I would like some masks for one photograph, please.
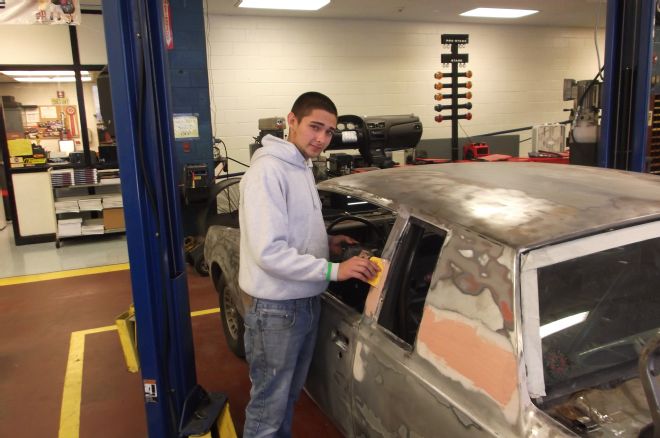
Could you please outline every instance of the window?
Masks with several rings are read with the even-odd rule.
[[[396,213],[361,199],[346,195],[321,191],[319,193],[323,208],[323,214],[329,235],[340,234],[347,235],[357,240],[360,244],[345,247],[340,257],[332,260],[334,262],[340,262],[359,255],[368,257],[373,256],[380,257],[393,225],[396,219]],[[363,312],[366,299],[371,286],[361,281],[353,279],[347,281],[337,282],[331,282],[327,289],[329,293],[359,313]]]
[[[5,29],[0,29],[0,41],[14,40],[22,43],[0,45],[0,94],[5,102],[9,100],[23,112],[23,125],[17,131],[20,138],[28,138],[40,146],[55,159],[67,158],[66,153],[69,149],[60,149],[58,140],[73,140],[75,151],[84,151],[87,165],[95,164],[93,152],[108,139],[103,136],[106,131],[101,129],[113,116],[105,114],[106,119],[100,120],[95,109],[97,75],[107,62],[102,15],[97,11],[86,10],[79,26],[9,26]],[[75,78],[78,71],[80,79]]]
[[[540,321],[540,335],[542,340],[544,373],[546,388],[549,394],[564,387],[574,388],[595,381],[597,375],[606,380],[608,369],[629,367],[636,371],[640,352],[644,345],[660,328],[660,315],[657,311],[660,305],[658,290],[660,283],[660,237],[616,247],[544,267],[538,269],[538,282]]]
[[[431,282],[432,277],[446,234],[445,232],[411,217],[410,223],[404,233],[401,245],[396,254],[386,288],[384,302],[379,318],[379,324],[410,346],[414,344],[421,320],[424,306]]]
[[[3,98],[3,106],[11,101],[11,106],[19,109],[22,115],[22,123],[15,133],[20,138],[26,138],[43,148],[45,152],[52,153],[52,158],[67,158],[66,149],[60,148],[60,140],[73,141],[75,151],[83,151],[87,143],[92,150],[97,150],[98,142],[95,128],[97,124],[92,97],[92,87],[99,72],[92,69],[96,66],[81,70],[81,86],[82,94],[79,94],[76,84],[75,69],[56,66],[47,66],[36,68],[36,66],[0,66],[0,94]]]
[[[524,352],[527,371],[527,386],[531,397],[545,403],[586,388],[611,384],[613,380],[630,377],[636,374],[639,354],[646,343],[660,328],[658,284],[660,279],[660,223],[656,221],[617,229],[533,250],[521,258],[521,294]]]

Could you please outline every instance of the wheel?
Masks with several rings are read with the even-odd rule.
[[[205,260],[205,259],[202,254],[202,256],[197,258],[194,262],[194,268],[195,270],[200,276],[205,277],[209,275],[209,272],[208,265]]]
[[[241,358],[245,358],[244,333],[245,329],[243,319],[235,305],[230,293],[228,292],[224,278],[221,275],[216,282],[216,288],[219,298],[220,314],[223,330],[229,349],[237,356]]]

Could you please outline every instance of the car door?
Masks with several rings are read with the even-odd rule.
[[[434,384],[434,370],[415,351],[415,343],[432,277],[447,233],[414,218],[410,218],[395,252],[383,292],[383,299],[376,319],[365,320],[358,328],[358,334],[355,339],[355,353],[353,369],[353,408],[355,437],[406,436],[443,436],[452,437],[475,436],[488,436],[487,432],[440,392]]]
[[[362,321],[368,295],[371,289],[369,284],[354,279],[330,283],[326,292],[321,295],[321,313],[316,347],[306,384],[306,390],[323,411],[346,436],[353,436],[352,413],[353,405],[352,400],[353,362],[355,347],[355,338]],[[326,218],[330,221],[330,228],[342,221],[342,227],[328,232],[348,235],[360,242],[359,248],[373,255],[382,256],[390,235],[399,236],[399,231],[393,231],[391,227],[395,222],[397,213],[360,198],[336,193],[324,192],[320,194],[325,208],[350,212],[346,219],[338,221],[341,217]],[[356,220],[363,216],[368,219]],[[368,228],[364,222],[371,224]]]
[[[352,399],[351,395],[352,377],[352,363],[354,355],[355,339],[357,332],[361,314],[332,294],[327,292],[322,295],[321,313],[317,343],[306,385],[306,391],[345,436],[352,436],[351,413]]]

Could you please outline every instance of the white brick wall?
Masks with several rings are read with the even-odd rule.
[[[597,66],[593,29],[509,26],[505,25],[468,25],[378,21],[247,17],[211,15],[209,19],[209,64],[212,100],[215,106],[215,135],[226,142],[231,157],[248,162],[248,146],[258,133],[257,120],[263,117],[286,116],[294,99],[302,92],[313,90],[325,93],[335,101],[341,114],[375,115],[415,113],[424,124],[424,138],[442,138],[451,136],[450,122],[436,123],[434,119],[434,71],[449,71],[440,64],[440,55],[449,51],[440,44],[440,35],[444,33],[469,33],[471,43],[460,52],[470,54],[470,62],[465,68],[473,71],[473,120],[460,122],[470,136],[489,132],[568,119],[568,113],[561,111],[572,106],[572,102],[562,102],[563,78],[590,79],[596,74]],[[602,61],[604,46],[604,31],[600,30],[598,37]],[[531,147],[531,141],[521,143],[521,155],[526,155]],[[529,137],[528,132],[521,132],[521,139]],[[232,171],[241,170],[240,166],[232,165]]]

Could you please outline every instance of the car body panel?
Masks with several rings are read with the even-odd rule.
[[[599,388],[588,389],[544,412],[533,402],[528,393],[521,298],[520,259],[531,250],[628,226],[660,220],[660,178],[611,170],[529,163],[471,163],[418,166],[370,172],[333,179],[319,184],[319,189],[356,197],[396,212],[397,216],[381,255],[384,267],[379,285],[369,288],[362,312],[356,311],[327,292],[323,294],[319,338],[307,385],[309,393],[346,436],[575,436],[571,431],[550,416],[578,407],[588,407],[614,425],[597,429],[598,436],[616,436],[615,430],[634,430],[650,420],[648,408],[640,397],[639,379],[631,379],[608,392]],[[414,221],[423,222],[445,233],[439,258],[433,269],[415,342],[407,343],[379,322],[387,295],[393,292],[392,280],[403,268],[396,255],[405,248],[407,230]],[[238,229],[211,227],[207,236],[206,251],[210,267],[218,265],[238,295]],[[625,416],[612,411],[613,401],[624,396]]]
[[[343,191],[396,210],[404,205],[414,216],[457,224],[512,248],[530,247],[608,228],[615,224],[624,224],[658,216],[660,209],[660,182],[657,176],[583,166],[548,166],[542,163],[503,163],[461,163],[414,166],[346,176],[325,181],[318,185],[319,189]]]
[[[352,369],[355,351],[357,329],[361,316],[329,294],[323,294],[321,298],[322,303],[317,344],[312,364],[310,368],[306,389],[329,417],[337,419],[336,424],[339,430],[347,436],[351,436],[353,427],[351,419],[353,407],[352,396]]]
[[[441,430],[448,436],[491,436],[517,434],[524,429],[519,424],[521,410],[516,351],[514,347],[513,324],[513,277],[504,266],[512,266],[516,253],[459,227],[453,227],[454,231],[448,232],[429,290],[417,339],[412,352],[398,342],[373,319],[364,321],[361,327],[354,368],[355,381],[354,386],[356,425],[356,436],[370,436],[366,431],[375,430],[386,436],[404,431],[412,436],[433,436],[434,431]],[[390,242],[395,246],[402,238],[390,234]],[[396,247],[385,249],[385,255],[391,258]],[[405,223],[409,219],[404,215],[398,219]]]
[[[220,275],[224,275],[226,286],[229,290],[233,298],[233,302],[240,306],[239,311],[241,315],[245,314],[243,294],[238,284],[239,265],[240,255],[240,232],[238,228],[215,225],[210,227],[207,233],[204,248],[205,258],[209,263],[209,268],[212,280]]]

